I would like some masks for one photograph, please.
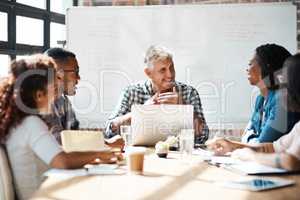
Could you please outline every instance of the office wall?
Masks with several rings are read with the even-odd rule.
[[[297,7],[297,33],[298,49],[300,49],[300,0],[79,0],[79,5],[86,6],[117,5],[150,5],[171,4],[218,4],[223,3],[221,4],[240,3],[249,3],[270,2],[293,2]]]
[[[129,6],[113,7],[83,7],[70,9],[67,14],[67,47],[76,53],[81,67],[80,74],[82,78],[78,86],[78,91],[73,103],[83,126],[96,125],[106,120],[117,103],[119,95],[125,86],[145,79],[143,72],[143,53],[149,45],[159,43],[171,49],[174,55],[178,81],[186,82],[194,86],[198,91],[201,97],[205,116],[210,126],[231,127],[244,127],[248,120],[257,91],[247,83],[246,67],[255,47],[266,42],[274,42],[283,45],[292,52],[297,52],[296,37],[296,7],[290,4],[273,4],[232,4],[225,6],[220,4],[208,5],[160,6],[143,6],[139,7]]]

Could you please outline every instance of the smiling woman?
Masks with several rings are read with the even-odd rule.
[[[258,87],[260,91],[260,95],[256,98],[255,107],[249,123],[246,128],[245,133],[242,139],[243,142],[257,143],[264,142],[273,142],[283,135],[289,132],[297,121],[300,119],[300,113],[296,112],[288,112],[284,103],[281,90],[278,90],[280,86],[279,79],[276,77],[281,74],[281,70],[284,62],[291,54],[283,47],[275,44],[265,44],[256,48],[254,57],[250,60],[249,67],[247,70],[248,74],[248,79],[251,85]]]
[[[300,171],[300,147],[299,143],[300,135],[300,124],[299,120],[297,122],[289,133],[281,137],[273,143],[265,143],[253,145],[232,141],[222,138],[218,138],[207,142],[208,147],[214,151],[217,155],[223,155],[231,151],[233,156],[242,160],[255,161],[263,164],[268,165],[273,167],[282,168],[292,171]],[[284,66],[287,71],[287,82],[288,100],[292,103],[289,107],[289,109],[300,112],[300,81],[298,77],[300,72],[300,53],[290,57],[285,61]]]

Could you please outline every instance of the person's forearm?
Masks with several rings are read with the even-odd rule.
[[[231,148],[232,146],[232,151],[238,149],[248,147],[249,147],[251,146],[240,142],[234,141],[230,141],[232,145]]]
[[[120,126],[123,125],[129,125],[131,122],[131,113],[131,112],[124,115],[117,117],[114,119],[113,118],[112,125],[112,130],[113,132],[118,131]]]
[[[243,143],[235,141],[231,141],[233,150],[234,150],[242,148],[249,148],[257,152],[264,153],[272,153],[274,152],[273,143],[264,143],[258,144],[256,145]]]
[[[254,146],[255,145],[249,145],[246,147],[248,147],[259,153],[272,153],[276,152],[274,150],[273,143],[260,143],[262,144],[258,144]]]
[[[101,152],[74,152],[68,153],[62,152],[55,156],[55,157],[50,164],[50,166],[54,168],[69,169],[81,168],[82,167],[86,164],[91,162],[98,158],[101,160],[101,158],[103,155],[103,153]]]

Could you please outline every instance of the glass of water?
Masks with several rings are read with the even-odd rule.
[[[192,155],[192,153],[194,149],[194,129],[182,129],[180,133],[180,151],[183,155]]]
[[[132,133],[131,126],[127,125],[121,125],[120,128],[120,132],[121,136],[123,139],[125,143],[125,147],[127,147],[131,145],[132,143]]]

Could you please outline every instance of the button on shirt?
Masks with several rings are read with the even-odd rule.
[[[106,125],[106,131],[105,136],[109,138],[119,133],[111,131],[111,126],[112,122],[115,118],[126,114],[131,112],[131,106],[134,104],[143,104],[155,94],[153,90],[152,84],[150,80],[145,81],[147,82],[131,85],[124,89],[121,95],[118,103],[114,111],[110,116],[108,121]],[[188,104],[193,105],[194,109],[194,115],[202,121],[203,125],[202,133],[205,137],[197,138],[196,136],[196,143],[202,143],[207,139],[209,134],[209,130],[204,117],[202,109],[201,101],[198,93],[196,89],[191,86],[179,82],[175,82],[176,91],[180,94],[182,98],[183,104]]]

